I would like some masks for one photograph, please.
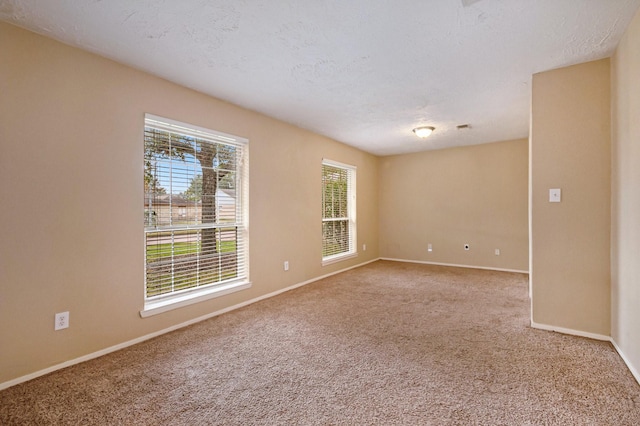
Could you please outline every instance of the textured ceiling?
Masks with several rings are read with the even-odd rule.
[[[520,138],[528,136],[531,77],[533,73],[610,56],[639,5],[640,0],[227,0],[0,0],[0,19],[118,61],[197,90],[333,138],[375,154],[384,155]],[[437,129],[427,140],[419,140],[410,130],[419,125],[432,125]],[[470,129],[457,130],[459,124],[470,124]]]

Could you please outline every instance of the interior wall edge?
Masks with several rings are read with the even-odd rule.
[[[634,378],[640,386],[640,373],[631,362],[630,360],[619,346],[613,337],[581,331],[577,330],[537,323],[532,320],[531,323],[531,327],[539,330],[555,332],[563,334],[587,338],[602,341],[610,342]]]
[[[635,379],[640,386],[640,373],[633,365],[630,360],[625,354],[619,346],[613,337],[609,339],[610,341],[621,358]]]

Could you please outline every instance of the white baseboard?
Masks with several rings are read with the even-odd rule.
[[[597,340],[610,342],[629,370],[636,381],[640,384],[640,374],[636,368],[631,363],[628,357],[624,353],[613,338],[609,336],[570,329],[542,324],[536,323],[531,319],[531,327],[537,329],[556,332],[564,334],[579,336]]]
[[[571,335],[588,338],[596,340],[611,342],[611,337],[609,336],[593,333],[577,330],[560,327],[537,323],[531,320],[531,327],[537,329],[556,332],[564,334]]]
[[[0,383],[0,390],[6,389],[13,386],[36,378],[70,366],[78,364],[125,348],[145,341],[170,332],[208,319],[249,305],[320,280],[349,270],[354,269],[379,260],[379,258],[371,260],[305,281],[258,297],[181,323],[128,341],[76,358],[55,365],[5,382]]]
[[[58,370],[108,354],[145,341],[170,332],[205,320],[252,304],[331,276],[372,263],[378,260],[383,260],[414,263],[418,263],[457,267],[493,270],[511,272],[528,273],[528,271],[511,270],[462,265],[415,261],[389,258],[377,258],[372,260],[299,283],[217,311],[140,337],[68,361],[1,383],[0,390],[6,389],[13,386],[53,372]],[[533,328],[590,338],[597,340],[610,341],[626,365],[635,379],[640,385],[640,373],[634,367],[617,344],[611,337],[582,331],[540,324],[531,321],[531,327]]]
[[[454,264],[448,263],[443,263],[426,261],[412,260],[406,259],[388,258],[383,257],[378,260],[394,261],[399,262],[413,263],[433,265],[464,268],[488,270],[504,272],[511,272],[528,274],[530,272],[526,270],[505,269],[501,268],[487,267],[471,265]]]
[[[631,373],[638,383],[639,385],[640,383],[640,374],[637,369],[633,366],[628,358],[621,349],[613,338],[610,339],[610,340],[615,349],[624,362]]]

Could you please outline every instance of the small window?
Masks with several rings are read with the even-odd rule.
[[[348,258],[356,255],[356,167],[328,160],[324,160],[322,164],[322,254],[323,265]]]
[[[248,236],[246,212],[247,188],[247,143],[244,139],[146,114],[144,135],[144,203],[145,259],[145,311],[223,291],[228,292],[235,287],[248,283]]]

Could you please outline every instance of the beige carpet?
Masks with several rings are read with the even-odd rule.
[[[528,328],[529,306],[526,275],[379,261],[106,356],[0,391],[0,424],[236,425],[357,425],[394,425],[640,425],[640,388],[610,344]]]

